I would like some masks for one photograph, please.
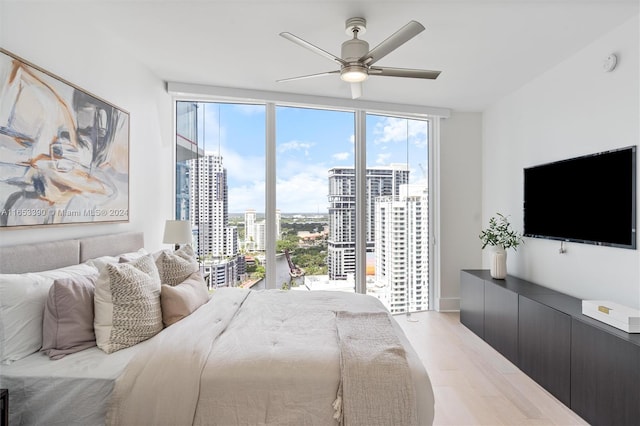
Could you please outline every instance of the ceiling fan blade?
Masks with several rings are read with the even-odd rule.
[[[362,83],[360,82],[353,82],[355,83],[350,83],[352,98],[352,99],[356,99],[362,96]]]
[[[333,61],[337,62],[341,65],[346,65],[346,62],[340,58],[312,44],[288,32],[281,32],[280,36],[301,46],[313,52]]]
[[[425,79],[436,79],[440,75],[441,71],[424,70],[414,69],[397,68],[381,67],[370,67],[369,70],[369,75],[376,75],[398,77],[418,78]]]
[[[425,30],[424,26],[418,22],[412,20],[382,42],[358,60],[370,66],[417,35],[421,32]]]
[[[285,82],[299,80],[323,76],[340,73],[339,69],[334,71],[330,71],[308,75],[289,78],[277,80],[277,82]]]

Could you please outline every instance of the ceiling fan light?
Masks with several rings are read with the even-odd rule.
[[[368,77],[368,73],[361,67],[357,67],[354,66],[350,67],[345,67],[341,72],[340,76],[343,81],[351,83],[356,83],[365,81]]]

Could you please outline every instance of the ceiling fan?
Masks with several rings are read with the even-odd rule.
[[[356,99],[362,95],[362,83],[370,76],[380,76],[403,77],[427,79],[436,79],[440,73],[439,71],[400,68],[380,67],[373,66],[375,63],[423,31],[425,27],[418,22],[412,20],[374,48],[369,51],[369,43],[357,37],[366,32],[366,22],[364,18],[355,17],[347,20],[345,32],[353,38],[342,43],[341,57],[336,56],[288,32],[283,32],[279,35],[297,44],[332,61],[336,62],[340,65],[340,69],[321,73],[278,80],[278,82],[284,82],[335,74],[339,74],[343,81],[350,83],[352,98]]]

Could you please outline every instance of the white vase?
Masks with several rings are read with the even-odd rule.
[[[494,247],[492,254],[490,273],[491,277],[495,279],[505,279],[507,272],[506,259],[507,261],[507,254],[505,249],[501,247]]]

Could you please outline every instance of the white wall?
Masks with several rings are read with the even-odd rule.
[[[172,218],[174,204],[172,167],[173,155],[171,98],[166,92],[164,83],[127,53],[126,48],[111,35],[92,27],[91,23],[72,20],[73,1],[66,10],[60,3],[50,6],[43,3],[3,2],[0,18],[0,39],[5,49],[40,67],[130,112],[130,222],[122,224],[76,225],[41,227],[34,229],[5,229],[0,231],[0,246],[128,231],[144,231],[145,244],[150,251],[161,247],[164,220]]]
[[[522,230],[523,168],[542,163],[638,144],[640,132],[639,67],[639,20],[637,16],[593,43],[485,111],[483,122],[482,179],[482,203],[483,227],[487,224],[488,218],[498,212],[510,215],[512,222],[518,230]],[[560,243],[556,241],[527,238],[524,245],[508,253],[508,269],[509,273],[584,299],[602,299],[640,308],[640,251],[573,243],[566,243],[567,254],[559,254]],[[609,74],[603,71],[602,62],[611,53],[618,54],[619,62],[617,68]],[[484,253],[484,267],[488,267],[488,254]]]
[[[440,222],[440,288],[436,298],[436,308],[442,311],[459,310],[459,282],[461,269],[480,269],[482,260],[478,235],[481,228],[482,162],[478,160],[482,157],[482,113],[451,113],[450,118],[441,120],[440,136],[440,204],[439,208]]]

